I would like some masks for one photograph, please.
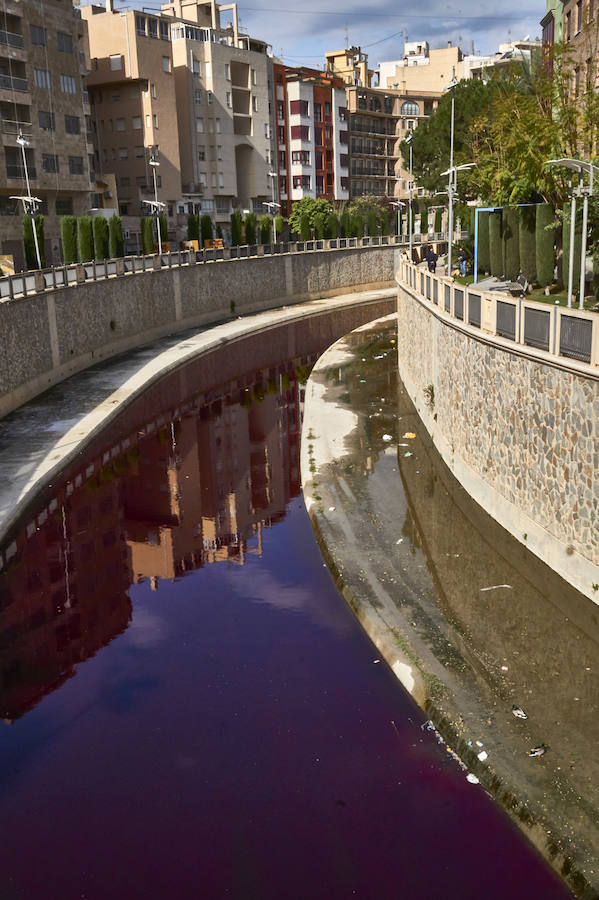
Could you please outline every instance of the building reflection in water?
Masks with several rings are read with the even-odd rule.
[[[247,553],[262,553],[261,531],[283,517],[287,503],[300,492],[299,449],[304,382],[317,354],[250,375],[221,389],[180,401],[176,416],[160,415],[111,441],[112,445],[80,461],[61,486],[53,486],[51,499],[27,515],[25,523],[2,550],[0,580],[0,716],[10,724],[75,673],[78,665],[126,629],[132,616],[129,586],[147,579],[155,590],[163,579],[172,580],[206,564],[225,561],[243,565]]]

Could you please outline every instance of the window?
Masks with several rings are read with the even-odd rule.
[[[152,114],[153,127],[156,128],[158,128],[158,121],[157,114],[153,113],[155,114]]]
[[[286,166],[286,151],[284,150],[279,150],[279,165],[283,168],[287,167]]]
[[[578,0],[576,7],[576,33],[580,32],[582,28],[582,0]]]
[[[122,176],[120,179],[120,183],[122,187],[129,187],[131,183],[131,180],[129,176]]]
[[[231,92],[226,92],[226,106],[231,109],[232,103],[232,97]]]
[[[257,112],[258,110],[257,96],[252,96],[252,108],[253,112]]]
[[[230,64],[229,63],[225,63],[225,79],[229,81],[231,80],[230,68]]]
[[[207,105],[212,105],[212,92],[210,91],[206,91],[206,99]]]
[[[125,118],[116,118],[115,122],[116,126],[116,131],[125,131],[126,126],[126,122]]]
[[[151,118],[150,114],[146,114],[146,126],[149,130],[151,127]]]
[[[215,129],[216,133],[221,133],[221,122],[220,118],[216,118],[215,121]]]
[[[56,214],[60,216],[65,215],[73,215],[73,201],[72,197],[58,197],[55,204]]]
[[[38,111],[38,120],[39,126],[42,130],[51,131],[55,131],[55,120],[54,113],[43,111]]]
[[[163,40],[169,40],[169,26],[167,22],[160,20],[160,38]]]
[[[316,193],[319,194],[323,194],[324,192],[324,181],[323,176],[316,176]]]
[[[76,94],[77,92],[76,80],[73,76],[61,74],[60,77],[61,92],[69,94]]]
[[[110,57],[110,69],[113,71],[119,71],[122,67],[122,56],[119,54],[111,54]]]
[[[136,15],[135,19],[136,27],[136,31],[138,35],[145,36],[146,32],[146,22],[145,17],[140,15]]]
[[[208,80],[211,76],[211,65],[210,61],[206,61],[208,62],[205,62],[205,76]]]
[[[72,37],[70,34],[58,31],[57,36],[58,51],[66,53],[73,53],[73,42]]]
[[[119,102],[121,98],[120,93],[112,93],[110,96],[110,103]]]
[[[65,115],[65,132],[68,134],[73,134],[77,135],[80,134],[80,120],[78,116]]]
[[[571,35],[571,13],[569,10],[566,14],[565,33],[565,40],[569,42]]]
[[[51,87],[51,78],[49,70],[34,68],[34,84],[36,87],[49,90]]]
[[[338,108],[339,120],[342,122],[346,121],[347,115],[347,108],[345,107],[340,107]]]
[[[30,37],[32,45],[41,46],[47,46],[46,36],[46,32],[45,28],[34,25],[30,25]]]
[[[224,177],[222,173],[218,173],[218,185],[219,189],[223,189],[224,187]]]
[[[331,107],[330,102],[325,102],[324,107],[324,111],[325,121],[330,121],[331,119]]]
[[[203,118],[196,118],[196,133],[204,133],[204,122]]]
[[[251,81],[252,85],[256,85],[257,82],[256,71],[253,67],[251,70]]]
[[[119,158],[120,160],[124,160],[128,159],[128,150],[125,146],[125,148],[119,148],[119,154],[118,152]]]
[[[419,106],[416,102],[412,101],[405,101],[401,107],[401,115],[414,117],[415,116],[419,116],[420,112]]]
[[[322,151],[316,151],[315,154],[315,167],[318,171],[323,169],[323,155]]]
[[[314,132],[314,140],[316,146],[323,146],[323,131],[321,127],[315,127]]]
[[[322,120],[322,107],[320,103],[314,103],[314,121],[317,122],[321,122]]]
[[[158,23],[156,19],[150,18],[148,20],[148,37],[156,39],[158,38]]]
[[[217,145],[216,150],[216,159],[220,161],[221,159],[222,161],[222,145]]]
[[[54,154],[48,154],[42,153],[42,171],[49,173],[59,173],[59,165],[58,156]]]
[[[156,84],[151,82],[150,87],[150,94],[153,99],[157,99],[157,93]]]
[[[211,184],[212,188],[215,188],[217,183],[216,180],[216,173],[212,173],[211,176]]]
[[[296,140],[309,141],[309,136],[310,130],[308,126],[291,126],[291,136],[292,140]]]
[[[277,116],[278,120],[284,120],[284,102],[282,101],[277,101]]]
[[[134,116],[131,121],[132,123],[132,129],[137,130],[141,129],[142,127],[142,120],[141,116]]]
[[[230,204],[229,198],[219,197],[215,197],[216,208],[216,212],[220,214],[229,214]]]
[[[292,151],[292,163],[304,165],[310,165],[310,151]],[[322,169],[322,166],[318,167]],[[322,159],[322,153],[321,156]]]
[[[142,146],[136,146],[134,152],[135,158],[144,158],[145,154],[144,147]]]
[[[171,69],[171,62],[170,57],[166,56],[162,56],[162,70],[167,73],[170,73]]]
[[[270,130],[269,125],[270,124],[266,123],[264,125],[264,134],[265,138],[269,138],[270,136]]]
[[[124,202],[125,203],[119,203],[119,215],[122,216],[128,216],[128,214],[129,204]]]
[[[310,189],[311,184],[311,180],[310,176],[304,175],[300,175],[298,176],[293,176],[293,188],[299,188]]]
[[[280,190],[282,194],[286,194],[287,192],[287,177],[285,176],[280,176]]]
[[[84,171],[83,166],[83,158],[78,156],[69,156],[68,160],[69,162],[69,173],[76,175],[83,175]]]
[[[300,115],[305,117],[309,117],[309,105],[308,101],[302,100],[292,100],[290,103],[290,111],[291,115]]]
[[[198,148],[198,160],[201,161],[205,161],[205,145],[199,145]]]
[[[280,143],[284,143],[285,141],[285,130],[284,126],[278,126],[277,129],[278,142]]]
[[[200,89],[195,89],[194,92],[194,100],[195,104],[200,105],[202,104],[202,90]]]

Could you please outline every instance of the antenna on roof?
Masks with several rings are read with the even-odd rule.
[[[346,23],[344,31],[345,33],[345,46],[347,50],[349,47],[349,35],[347,23]]]

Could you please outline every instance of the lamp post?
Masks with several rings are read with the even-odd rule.
[[[276,235],[275,214],[274,209],[279,208],[280,210],[280,204],[275,201],[275,181],[278,177],[278,173],[274,171],[269,171],[268,176],[271,181],[271,201],[268,205],[271,209],[273,239],[273,243],[276,243]]]
[[[412,178],[413,162],[413,150],[412,145],[413,135],[413,131],[410,130],[405,140],[409,147],[409,180],[408,184],[409,198],[408,221],[409,239],[409,258],[411,263],[413,260],[413,229],[412,214],[413,182]]]
[[[154,214],[156,218],[157,228],[157,236],[159,253],[162,257],[162,249],[161,230],[160,215],[166,204],[158,202],[157,187],[157,182],[156,169],[161,165],[157,157],[157,150],[154,148],[150,155],[149,164],[152,168],[154,192]]]
[[[22,201],[24,211],[31,219],[38,269],[42,269],[40,251],[35,220],[35,216],[41,203],[39,199],[31,196],[29,177],[25,149],[30,143],[24,137],[20,128],[16,141],[21,149],[27,192],[27,197],[12,197],[10,198]]]
[[[567,305],[572,306],[573,269],[574,253],[576,201],[577,197],[583,196],[583,217],[581,239],[581,253],[579,295],[579,308],[584,309],[585,270],[586,266],[586,244],[588,217],[588,201],[593,192],[595,171],[599,174],[599,169],[591,163],[586,161],[568,158],[547,160],[545,165],[553,165],[577,172],[579,178],[577,187],[572,188],[569,260]],[[588,176],[588,184],[584,183],[584,174]]]
[[[396,233],[397,237],[401,237],[401,209],[405,207],[405,203],[399,201],[391,201],[391,206],[397,209],[397,224]]]

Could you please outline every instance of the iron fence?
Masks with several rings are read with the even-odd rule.
[[[562,314],[560,318],[560,332],[559,351],[560,355],[590,363],[591,359],[592,337],[592,322],[586,319]]]
[[[516,308],[514,304],[504,302],[497,300],[496,325],[496,333],[502,337],[508,338],[515,341],[516,312]]]
[[[524,318],[524,344],[549,351],[550,333],[550,321],[551,315],[549,311],[537,310],[526,306]]]

